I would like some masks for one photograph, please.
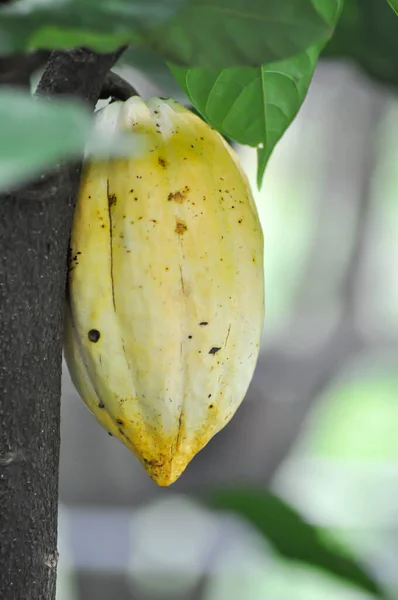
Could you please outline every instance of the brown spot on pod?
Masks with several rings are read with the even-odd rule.
[[[189,191],[189,187],[187,184],[186,186],[180,190],[178,190],[174,192],[170,192],[168,196],[168,201],[174,201],[181,204],[186,200]]]
[[[177,219],[176,222],[175,232],[180,235],[184,234],[188,228],[186,224],[183,220],[179,219]]]

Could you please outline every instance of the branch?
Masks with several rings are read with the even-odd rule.
[[[25,53],[18,53],[8,56],[0,57],[0,85],[8,85],[26,88],[30,89],[31,78],[32,74],[38,69],[45,64],[50,54],[48,51],[35,51],[37,52]]]
[[[53,52],[40,81],[36,92],[37,96],[73,96],[81,99],[92,107],[94,107],[99,98],[102,87],[106,76],[111,67],[124,51],[125,46],[113,54],[96,54],[84,48],[61,52]]]
[[[100,95],[100,99],[106,99],[110,98],[118,100],[125,101],[130,97],[139,95],[135,88],[132,85],[119,75],[111,71],[109,71],[105,78]]]
[[[81,165],[61,165],[24,188],[0,196],[0,509],[0,596],[2,600],[26,599],[33,600],[54,600],[56,579],[59,439],[62,349],[62,329],[68,241]],[[106,75],[121,52],[100,55],[83,48],[66,52],[52,52],[36,93],[47,96],[66,95],[79,97],[94,107]]]

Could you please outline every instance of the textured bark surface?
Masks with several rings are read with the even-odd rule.
[[[66,262],[69,234],[80,169],[79,165],[60,165],[49,174],[44,175],[29,186],[0,196],[0,600],[54,600],[56,586],[58,481],[63,303],[66,272]],[[94,106],[99,96],[103,80],[120,53],[100,56],[83,49],[52,53],[39,85],[38,94],[77,96]]]

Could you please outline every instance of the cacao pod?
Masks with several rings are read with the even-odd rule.
[[[232,417],[245,396],[257,362],[263,319],[264,294],[263,259],[263,235],[249,184],[235,153],[218,133],[198,117],[175,101],[152,98],[146,103],[138,96],[123,102],[114,102],[97,113],[97,125],[125,132],[138,132],[147,136],[148,146],[140,156],[97,160],[87,157],[84,163],[71,235],[65,327],[65,356],[73,383],[89,409],[101,424],[128,447],[140,460],[151,478],[161,486],[170,485],[180,476],[189,462]]]

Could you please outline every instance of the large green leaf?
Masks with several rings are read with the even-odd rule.
[[[187,68],[174,65],[169,66],[194,106],[209,123],[225,135],[239,143],[258,148],[258,186],[260,187],[266,165],[274,147],[295,117],[306,95],[316,64],[319,53],[324,43],[311,46],[302,52],[288,59],[266,64],[259,67],[244,67],[219,70],[211,70],[199,68]],[[342,0],[324,0],[321,6],[323,15],[332,31],[340,13],[342,5]]]
[[[318,48],[311,48],[292,59],[269,64],[258,68],[243,67],[214,71],[199,69],[186,69],[182,67],[171,67],[177,79],[196,108],[210,124],[225,135],[239,143],[258,148],[258,182],[260,186],[266,164],[275,145],[295,116],[307,92],[317,60]]]
[[[344,8],[333,36],[321,54],[322,58],[344,59],[353,60],[372,77],[386,84],[398,86],[398,21],[394,16],[387,2],[378,0],[345,0]]]
[[[0,9],[0,53],[28,47],[69,47],[79,45],[89,46],[99,50],[109,50],[126,42],[148,48],[177,64],[197,67],[218,68],[245,65],[255,66],[289,57],[302,52],[312,44],[326,42],[331,32],[330,24],[327,19],[328,7],[334,4],[335,0],[243,0],[47,0],[18,0]]]
[[[108,51],[126,43],[142,41],[144,30],[156,27],[172,17],[187,0],[40,0],[19,0],[0,8],[0,53],[6,53],[25,48],[68,48],[76,46],[85,46],[104,51]]]
[[[0,92],[0,111],[1,133],[0,156],[0,191],[15,184],[24,182],[47,167],[54,166],[59,161],[81,153],[91,125],[91,115],[85,107],[72,101],[50,101],[38,98],[34,99],[29,95],[13,89],[3,88]]]
[[[314,6],[314,0],[225,0],[191,0],[174,19],[161,27],[151,39],[152,47],[176,64],[184,64],[188,66],[219,69],[246,65],[255,66],[289,57],[301,52],[312,44],[327,40],[331,32],[330,25],[325,18],[325,12]],[[321,0],[327,5],[333,4],[336,0]]]
[[[234,512],[248,520],[266,539],[278,553],[289,559],[300,561],[319,568],[340,578],[380,598],[387,598],[386,594],[375,580],[360,566],[356,560],[325,539],[315,527],[304,521],[298,512],[284,502],[279,498],[264,490],[258,489],[251,489],[233,490],[229,489],[211,493],[206,502],[213,508]]]
[[[395,12],[398,16],[398,0],[387,0],[391,7]]]

